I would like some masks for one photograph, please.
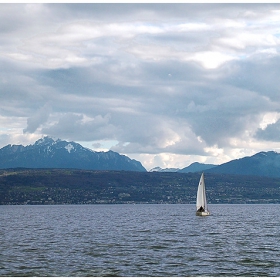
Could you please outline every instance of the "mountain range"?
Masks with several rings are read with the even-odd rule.
[[[181,170],[178,168],[164,168],[164,169],[160,167],[155,167],[151,169],[150,168],[149,172],[178,172]]]
[[[66,168],[90,170],[95,170],[138,171],[145,172],[146,170],[140,162],[118,153],[112,151],[104,152],[96,152],[84,147],[77,143],[64,141],[59,139],[55,140],[49,137],[45,137],[38,140],[32,145],[25,146],[21,145],[8,145],[0,149],[0,169],[15,168],[19,167],[26,168]],[[182,169],[174,168],[169,168],[163,169],[157,166],[149,171],[151,172],[173,172],[175,173],[204,172],[217,174],[253,175],[271,177],[280,177],[280,154],[272,150],[267,152],[261,152],[254,155],[230,161],[220,165],[206,164],[195,162],[188,166]]]
[[[182,169],[176,168],[165,168],[163,169],[159,167],[155,167],[148,171],[151,172],[175,172],[184,173],[197,172],[204,171],[211,168],[215,167],[218,165],[210,164],[206,164],[195,162],[190,165],[189,166]]]
[[[35,144],[26,146],[20,145],[8,145],[0,149],[0,169],[21,167],[24,168],[69,168],[93,170],[114,170],[137,171],[147,171],[140,162],[112,151],[104,152],[96,152],[86,148],[77,143],[64,141],[59,139],[55,140],[49,137],[45,137],[36,141]]]
[[[276,152],[272,151],[266,152],[261,152],[254,155],[234,160],[217,166],[213,168],[207,170],[208,173],[223,174],[249,175],[261,176],[272,177],[280,177],[280,154]]]
[[[195,172],[199,172],[203,171],[208,170],[217,166],[218,165],[210,164],[206,164],[195,162],[193,163],[187,167],[184,168],[179,170],[178,172],[184,173]]]
[[[254,155],[234,160],[224,163],[220,165],[209,164],[205,164],[196,162],[182,169],[176,169],[172,168],[162,169],[158,167],[149,170],[155,172],[177,172],[181,173],[200,172],[204,171],[208,173],[216,174],[251,175],[257,176],[276,177],[280,177],[280,154],[276,152],[272,151],[266,152],[261,152]]]

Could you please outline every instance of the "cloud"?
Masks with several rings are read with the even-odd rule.
[[[279,4],[1,4],[0,15],[0,109],[1,131],[0,144],[7,143],[8,139],[25,143],[45,135],[81,142],[100,149],[106,146],[118,152],[133,156],[147,164],[147,170],[155,164],[165,167],[173,167],[198,161],[210,163],[221,163],[239,156],[249,155],[262,149],[272,149],[267,144],[272,139],[276,150],[279,141],[277,137],[280,102],[280,73]]]
[[[260,128],[256,131],[255,136],[256,138],[260,140],[264,140],[270,142],[279,142],[280,140],[280,121],[279,119],[274,123],[268,124],[265,129]]]
[[[27,126],[23,131],[23,133],[32,133],[36,131],[38,127],[46,122],[47,122],[49,116],[51,111],[51,107],[49,104],[45,104],[44,106],[36,111],[34,115],[33,115],[27,119]]]
[[[151,153],[149,154],[166,153],[183,154],[187,153],[191,154],[198,153],[203,153],[204,143],[199,141],[196,136],[187,125],[186,121],[181,122],[181,126],[168,118],[156,119],[153,115],[153,119],[147,116],[137,120],[133,119],[123,127],[121,133],[118,138],[120,142],[111,148],[121,153]],[[136,122],[138,126],[134,126]]]
[[[42,128],[41,133],[47,135],[56,136],[60,138],[65,139],[76,141],[94,141],[99,140],[114,139],[114,136],[118,128],[113,125],[109,123],[110,115],[106,115],[104,116],[98,115],[93,118],[88,117],[82,114],[66,113],[63,114],[52,116],[53,121],[49,125]]]

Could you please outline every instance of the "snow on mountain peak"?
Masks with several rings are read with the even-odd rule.
[[[69,144],[65,146],[65,149],[69,152],[67,153],[71,153],[71,152],[74,148],[74,146],[73,145],[69,143]]]
[[[162,168],[158,167],[155,167],[150,170],[148,171],[151,172],[158,172],[162,171]]]
[[[40,139],[35,142],[35,145],[51,145],[56,141],[54,140],[50,137],[46,136]]]

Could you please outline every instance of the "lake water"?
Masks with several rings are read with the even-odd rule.
[[[280,205],[210,205],[211,216],[205,217],[195,217],[195,206],[182,204],[172,205],[152,205],[140,204],[138,205],[77,205],[45,206],[0,206],[1,217],[0,240],[0,276],[139,276],[280,276]]]

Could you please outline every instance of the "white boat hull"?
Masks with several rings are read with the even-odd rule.
[[[209,216],[210,214],[211,213],[207,211],[205,212],[198,212],[197,210],[196,215],[199,216]]]

